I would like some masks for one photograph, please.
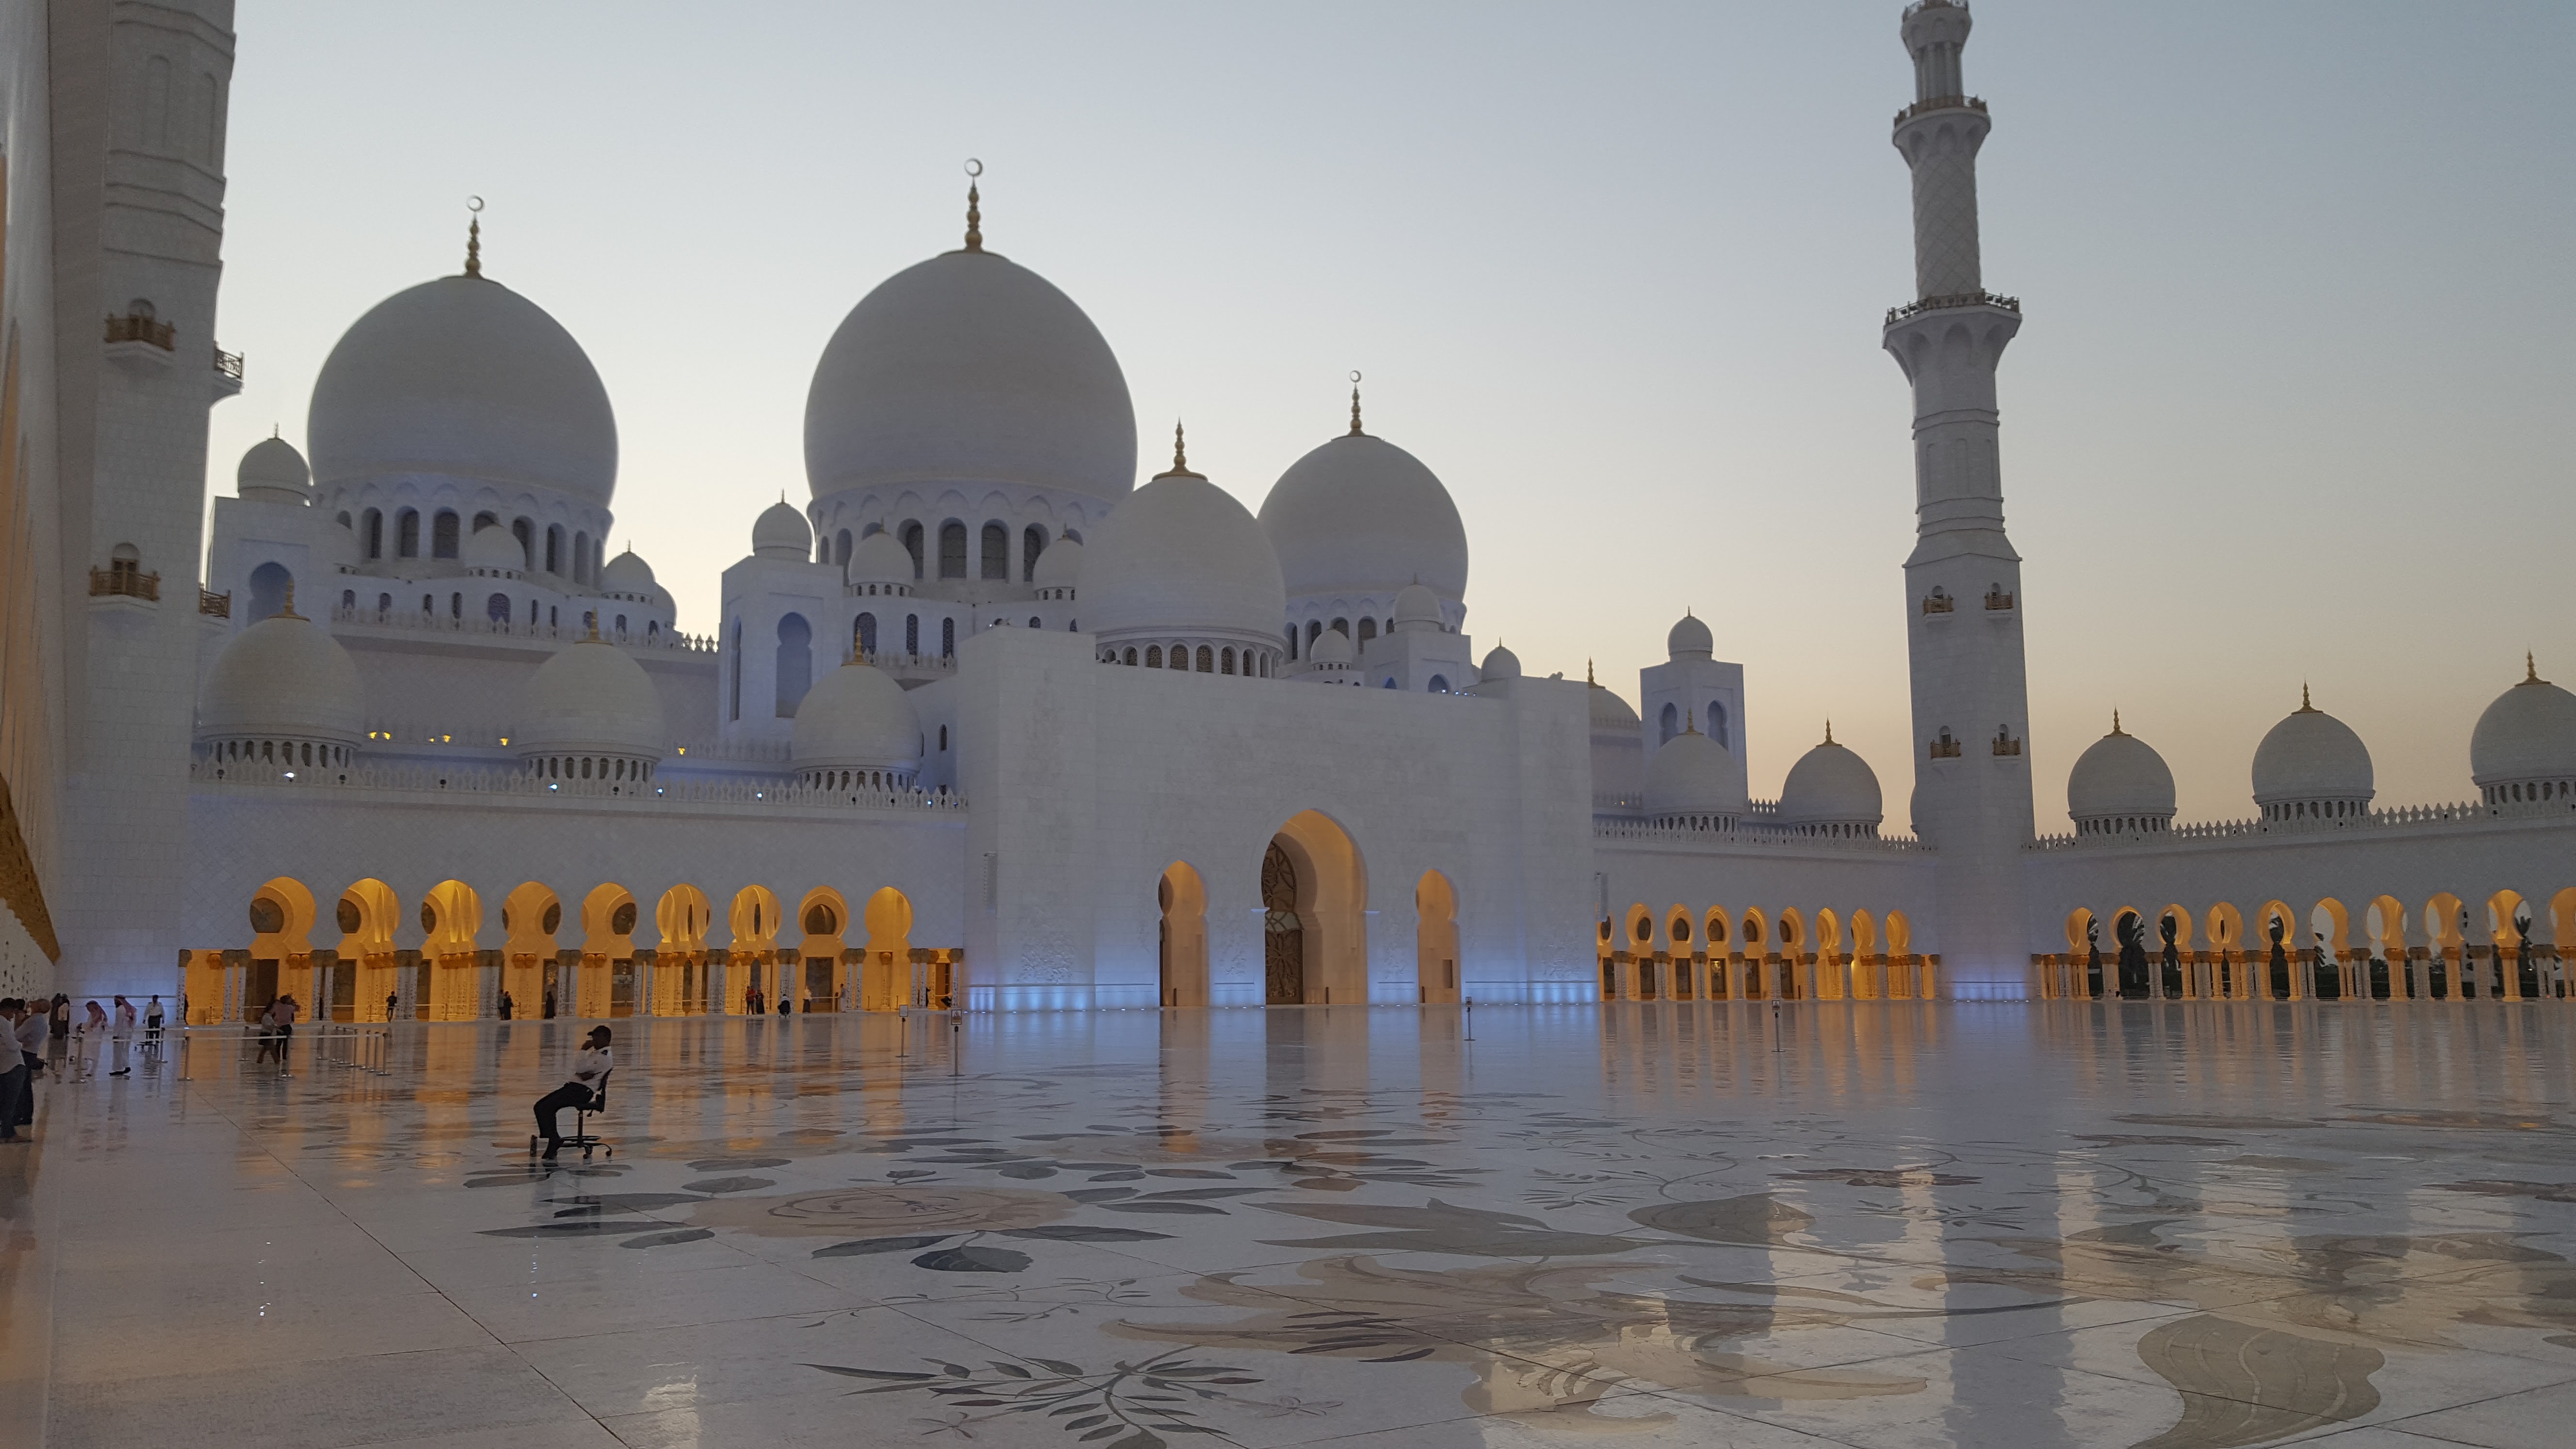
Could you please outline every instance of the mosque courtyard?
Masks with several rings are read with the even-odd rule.
[[[601,1154],[532,1163],[528,1102],[561,1080],[579,1022],[398,1026],[376,1071],[320,1059],[363,1053],[305,1038],[288,1076],[212,1031],[156,1071],[43,1086],[35,1146],[0,1150],[6,1316],[0,1404],[55,1449],[170,1443],[217,1446],[1160,1445],[2145,1445],[2554,1446],[2576,1408],[2576,1108],[2569,1089],[2570,1016],[2548,1005],[1672,1003],[1565,1007],[1359,1008],[620,1020]]]

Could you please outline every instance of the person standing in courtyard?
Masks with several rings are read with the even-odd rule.
[[[582,1049],[577,1053],[571,1078],[534,1104],[535,1123],[546,1144],[543,1157],[549,1161],[557,1157],[562,1141],[557,1118],[564,1107],[589,1108],[597,1099],[599,1090],[613,1066],[610,1028],[601,1024],[591,1030]]]
[[[110,1037],[112,1044],[112,1068],[110,1075],[114,1077],[130,1076],[129,1052],[131,1040],[137,1020],[137,1012],[128,999],[120,994],[114,997],[114,1006],[110,1028]]]
[[[85,1003],[85,1013],[75,1044],[76,1053],[80,1059],[79,1070],[81,1076],[95,1075],[98,1056],[109,1024],[109,1019],[103,1007],[93,999]]]
[[[0,999],[0,1031],[6,1031],[5,1066],[0,1066],[0,1143],[24,1141],[16,1130],[20,1097],[32,1091],[30,1067],[17,1045],[16,1028],[27,1009],[27,1003],[18,998]]]
[[[291,995],[280,995],[271,1007],[270,1023],[275,1034],[279,1061],[282,1069],[292,1064],[289,1054],[294,1023],[299,1011],[299,1005]]]
[[[26,1073],[13,1113],[0,1121],[12,1129],[31,1126],[34,1112],[34,1090],[36,1077],[44,1068],[50,1013],[47,1002],[21,1001],[13,1032],[14,1040],[4,1044],[25,1069]]]
[[[147,1054],[159,1046],[163,1035],[165,1011],[156,993],[150,997],[143,1016]]]
[[[72,1021],[72,1014],[68,996],[58,992],[53,998],[47,1016],[50,1038],[47,1050],[58,1069],[66,1054]]]

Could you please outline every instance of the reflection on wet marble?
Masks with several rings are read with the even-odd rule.
[[[561,1078],[573,1022],[402,1028],[385,1078],[307,1064],[286,1080],[195,1049],[190,1081],[148,1076],[45,1088],[39,1146],[0,1161],[9,1346],[43,1345],[47,1445],[605,1445],[1532,1446],[1580,1443],[1909,1446],[2558,1445],[2576,1414],[2576,1121],[2569,1013],[2547,1004],[1683,1004],[1477,1009],[1471,1042],[1454,1008],[1024,1015],[903,1025],[889,1018],[621,1021],[608,1157],[530,1164],[525,1104]]]

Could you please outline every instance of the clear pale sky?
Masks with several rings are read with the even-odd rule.
[[[1051,278],[1091,314],[1125,366],[1150,475],[1175,415],[1188,419],[1193,465],[1255,507],[1280,470],[1344,427],[1348,370],[1365,369],[1369,426],[1438,471],[1467,520],[1469,632],[1540,673],[1598,671],[1627,698],[1686,605],[1746,669],[1753,788],[1767,797],[1825,721],[1878,768],[1896,831],[1911,787],[1902,576],[1913,527],[1908,391],[1877,343],[1882,309],[1911,297],[1908,177],[1887,136],[1912,80],[1887,3],[1603,5],[320,5],[241,0],[220,343],[249,357],[246,391],[215,409],[210,486],[275,422],[300,446],[312,377],[342,330],[386,294],[460,267],[467,194],[484,195],[486,273],[544,305],[589,351],[619,418],[618,536],[653,563],[692,632],[713,628],[718,576],[779,492],[806,501],[800,428],[812,363],[847,310],[885,275],[960,241],[964,157],[983,158],[987,245]],[[2544,675],[2576,686],[2576,498],[2569,459],[2576,8],[2562,3],[1978,3],[1966,74],[1995,120],[1981,163],[1986,285],[2024,298],[2026,323],[2002,370],[2006,507],[2024,569],[2039,828],[2064,830],[2064,773],[2116,708],[2174,766],[2186,820],[2247,814],[2252,748],[2306,682],[2371,745],[2383,804],[2465,798],[2469,728],[2535,649]]]

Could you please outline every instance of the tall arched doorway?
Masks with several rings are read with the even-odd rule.
[[[1204,884],[1197,871],[1185,862],[1174,861],[1164,872],[1156,888],[1160,914],[1158,949],[1160,1003],[1167,1007],[1197,1007],[1207,1005],[1207,944]]]
[[[1265,1005],[1302,1004],[1305,999],[1305,933],[1297,909],[1300,883],[1294,862],[1276,838],[1266,851],[1262,869],[1261,888],[1264,907]]]
[[[907,896],[890,885],[873,892],[864,907],[863,922],[867,935],[861,971],[861,1008],[868,1011],[896,1011],[913,997],[913,972],[908,935],[914,914]]]
[[[1417,978],[1423,1003],[1450,1003],[1461,999],[1456,893],[1446,876],[1437,870],[1426,871],[1417,884]]]
[[[1366,926],[1368,892],[1364,862],[1350,835],[1323,813],[1308,809],[1286,821],[1265,852],[1261,874],[1265,929],[1265,1002],[1271,1004],[1363,1004],[1369,999]]]

